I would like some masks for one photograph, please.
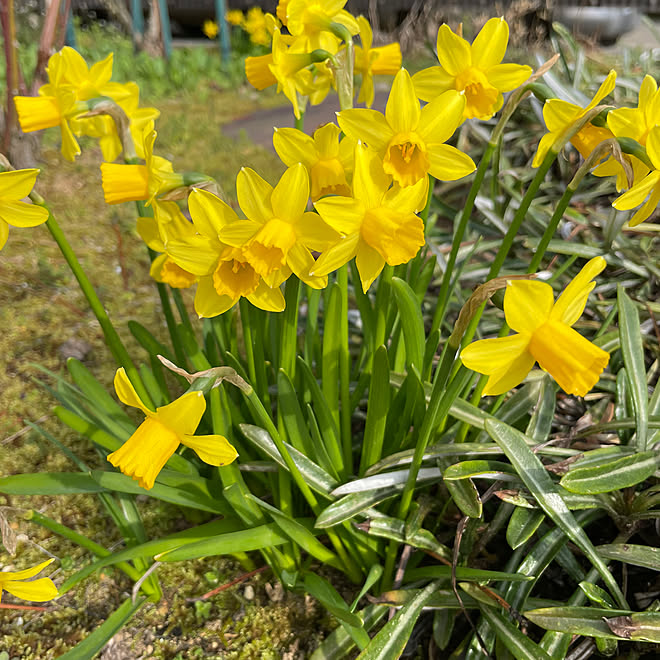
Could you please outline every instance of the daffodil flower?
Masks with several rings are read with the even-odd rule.
[[[352,171],[355,145],[355,141],[348,138],[339,141],[340,129],[331,122],[315,130],[313,137],[295,128],[276,128],[273,137],[274,148],[281,160],[289,167],[300,163],[307,169],[311,182],[311,199],[313,203],[327,194],[351,196],[351,189],[347,179],[347,172]]]
[[[465,96],[455,91],[446,92],[421,108],[409,74],[405,69],[401,69],[394,80],[384,115],[377,111],[369,109],[348,109],[337,114],[338,122],[343,131],[354,140],[364,142],[381,155],[384,170],[401,186],[411,186],[430,175],[440,180],[449,181],[461,178],[474,171],[475,165],[471,158],[453,146],[444,144],[462,122]]]
[[[52,563],[55,560],[51,558],[34,567],[20,571],[4,571],[0,572],[0,599],[1,601],[2,591],[6,591],[16,597],[25,600],[35,602],[44,602],[55,598],[58,594],[58,590],[51,578],[41,578],[34,580],[29,579],[40,573],[44,568]]]
[[[638,98],[638,106],[634,108],[619,108],[611,110],[607,116],[607,126],[616,138],[631,138],[645,147],[649,133],[656,124],[660,124],[660,93],[656,81],[648,74],[643,80],[640,87]],[[610,158],[595,169],[592,173],[597,176],[604,176],[617,175],[616,187],[619,192],[628,187],[628,181],[622,166],[616,159]],[[633,181],[638,184],[649,172],[649,167],[639,159],[629,154],[622,155],[630,164],[633,171]]]
[[[393,266],[406,263],[415,256],[425,241],[422,219],[415,213],[425,205],[427,188],[426,178],[409,187],[390,186],[390,180],[384,171],[378,155],[362,145],[357,145],[355,153],[355,170],[353,180],[353,197],[328,197],[316,202],[315,207],[327,224],[343,235],[342,239],[323,253],[316,262],[312,272],[316,275],[325,275],[337,269],[355,257],[364,293],[368,290],[386,263]]]
[[[49,216],[48,211],[43,207],[22,201],[21,200],[28,196],[35,184],[39,169],[26,169],[0,172],[0,251],[8,240],[9,225],[20,227],[34,227],[46,222]]]
[[[174,172],[171,162],[164,158],[154,155],[153,148],[157,134],[153,127],[153,122],[148,122],[143,131],[141,145],[137,142],[138,152],[146,161],[145,165],[137,164],[101,163],[101,168],[104,197],[107,204],[116,204],[129,201],[151,201],[156,197],[184,185],[183,175]]]
[[[373,75],[396,75],[401,68],[402,58],[400,46],[397,42],[380,47],[372,48],[373,32],[368,20],[362,16],[358,16],[357,19],[362,46],[355,46],[355,57],[354,74],[361,74],[361,84],[358,97],[358,103],[364,103],[370,108],[373,103],[375,95],[373,80]]]
[[[531,74],[531,67],[522,65],[501,63],[506,51],[509,35],[509,26],[503,18],[491,18],[484,26],[471,44],[453,32],[449,26],[444,24],[439,28],[437,38],[437,54],[440,66],[433,67],[420,71],[412,77],[418,97],[429,102],[448,90],[463,92],[466,98],[464,118],[488,119],[503,106],[503,93],[519,87]]]
[[[646,143],[646,153],[654,168],[646,176],[613,202],[613,207],[619,210],[630,210],[636,207],[640,206],[629,222],[629,226],[635,226],[648,219],[658,206],[660,202],[660,125],[656,125],[650,130]]]
[[[330,31],[335,23],[342,26],[352,35],[358,34],[359,28],[357,21],[350,13],[343,9],[347,0],[289,0],[283,13],[278,6],[277,15],[289,31],[300,42],[302,50],[311,51],[316,49],[331,50],[336,39]]]
[[[279,285],[292,273],[288,267],[273,271],[264,279],[247,260],[244,249],[230,246],[220,240],[219,236],[224,227],[240,220],[235,212],[219,198],[205,190],[193,189],[188,200],[189,211],[198,234],[181,240],[167,239],[166,251],[182,269],[197,276],[199,280],[194,302],[195,311],[200,317],[209,318],[224,313],[244,297],[256,306],[267,311],[282,311],[286,305]],[[253,204],[262,203],[257,200]]]
[[[322,221],[317,214],[306,211],[309,195],[309,178],[304,166],[300,162],[288,168],[274,188],[250,168],[242,168],[237,178],[237,193],[239,205],[248,219],[228,223],[219,231],[219,239],[230,246],[241,249],[246,260],[261,277],[267,278],[273,273],[287,267],[306,283],[315,288],[324,288],[328,280],[323,277],[313,277],[309,274],[315,262],[310,250],[321,251],[337,240],[340,236]]]
[[[169,404],[152,411],[141,401],[123,368],[119,368],[114,379],[114,385],[118,398],[126,405],[139,408],[147,417],[129,439],[116,451],[108,455],[108,461],[126,475],[137,481],[142,488],[151,489],[157,476],[168,460],[181,444],[193,449],[201,460],[211,465],[218,466],[229,464],[237,457],[237,452],[224,436],[214,435],[195,436],[194,433],[206,409],[206,403],[203,393],[199,391],[188,392]]]
[[[569,394],[584,396],[597,382],[609,359],[609,354],[590,342],[571,327],[583,313],[589,294],[595,285],[592,279],[605,268],[606,262],[602,257],[596,257],[588,262],[555,302],[552,287],[544,282],[529,280],[513,280],[508,282],[504,298],[504,311],[507,324],[517,333],[511,336],[477,341],[469,345],[461,352],[460,359],[467,368],[489,376],[483,395],[496,395],[504,393],[520,383],[532,368],[535,362],[552,375],[562,389]]]
[[[173,288],[189,288],[198,280],[197,276],[183,269],[167,254],[165,245],[168,240],[184,240],[196,234],[195,228],[180,211],[176,202],[168,201],[157,202],[153,201],[152,206],[154,217],[138,216],[136,229],[149,248],[154,251],[160,253],[152,262],[150,269],[150,276],[158,282],[166,283]]]
[[[616,78],[616,72],[611,70],[588,105],[584,108],[560,99],[550,99],[544,104],[543,117],[549,132],[541,138],[533,163],[533,167],[540,166],[548,152],[567,129],[581,119],[601,102],[604,97],[611,93],[615,86]],[[613,137],[612,132],[606,128],[587,123],[570,140],[573,145],[583,157],[587,158],[599,143]]]

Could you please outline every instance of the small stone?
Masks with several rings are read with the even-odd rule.
[[[71,357],[83,362],[92,349],[92,346],[87,342],[81,339],[75,338],[70,338],[59,347],[58,351],[62,358],[66,360]]]
[[[244,594],[244,598],[249,601],[253,600],[255,597],[255,592],[254,587],[250,586],[252,585],[248,585],[245,587]]]

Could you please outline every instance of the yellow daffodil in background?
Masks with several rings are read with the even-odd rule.
[[[309,51],[321,49],[333,52],[337,49],[332,44],[337,40],[330,31],[334,23],[345,27],[351,35],[357,34],[359,30],[357,20],[343,8],[347,0],[288,0],[285,11],[277,10],[278,17],[296,39],[302,50]]]
[[[260,7],[256,6],[250,8],[245,15],[245,19],[241,26],[248,34],[252,43],[259,45],[270,46],[272,38],[272,32],[269,31],[266,15]]]
[[[650,130],[646,143],[646,153],[654,168],[646,176],[613,202],[614,209],[623,210],[630,210],[636,207],[640,206],[629,222],[630,226],[635,226],[648,219],[658,206],[660,202],[660,125],[656,125]]]
[[[616,138],[631,138],[645,147],[650,130],[656,125],[660,123],[660,91],[652,76],[648,75],[642,81],[639,92],[637,108],[619,108],[611,110],[607,116],[607,126]],[[597,176],[606,176],[617,175],[616,187],[619,192],[628,187],[628,182],[623,168],[617,160],[612,158],[597,167],[592,173]],[[622,155],[630,164],[633,171],[633,179],[636,184],[649,173],[649,167],[639,159],[629,154]]]
[[[308,171],[311,181],[311,199],[313,203],[327,194],[346,196],[351,196],[351,189],[346,174],[352,171],[355,145],[355,141],[348,138],[339,141],[340,129],[332,123],[328,123],[316,130],[312,136],[293,128],[276,128],[273,137],[273,145],[280,159],[289,167],[301,162]]]
[[[242,25],[244,19],[244,16],[241,10],[236,9],[232,9],[227,11],[225,15],[225,19],[229,25],[240,26]]]
[[[354,74],[361,74],[361,84],[358,99],[358,103],[364,103],[370,108],[373,103],[375,94],[373,80],[373,75],[396,75],[401,67],[402,59],[400,44],[394,43],[372,49],[373,33],[370,25],[366,17],[360,16],[357,19],[362,46],[355,46],[355,57]]]
[[[201,317],[210,318],[223,313],[236,304],[241,297],[245,297],[254,305],[267,311],[282,311],[286,305],[279,286],[292,272],[286,268],[272,272],[266,279],[262,278],[248,261],[242,248],[234,248],[220,241],[219,236],[224,227],[239,220],[235,212],[225,203],[213,194],[203,190],[194,189],[189,196],[188,203],[192,220],[198,234],[181,240],[168,239],[166,246],[167,252],[182,269],[197,276],[199,280],[194,303],[196,313]]]
[[[215,21],[211,20],[205,20],[202,26],[202,31],[207,38],[211,39],[215,39],[219,33],[219,29],[218,25]],[[236,25],[240,25],[242,18],[242,13],[238,9],[238,13],[240,16],[239,21]],[[228,23],[233,24],[229,20],[229,12],[227,12],[226,19]]]
[[[217,435],[196,436],[194,433],[206,409],[206,403],[203,393],[199,391],[188,392],[168,405],[157,408],[155,412],[146,407],[137,394],[123,368],[119,368],[114,379],[114,385],[118,398],[126,405],[139,408],[147,417],[129,439],[116,451],[108,455],[107,459],[110,463],[135,480],[145,489],[151,489],[157,476],[167,461],[178,448],[182,444],[194,450],[202,461],[215,466],[230,464],[237,456],[236,450],[223,436]]]
[[[509,38],[509,26],[503,18],[491,18],[483,27],[471,45],[460,36],[454,33],[448,25],[444,24],[439,28],[437,38],[437,54],[440,66],[433,67],[420,71],[412,77],[418,97],[426,101],[431,101],[447,90],[456,90],[465,94],[466,100],[464,111],[464,118],[488,119],[502,107],[503,100],[502,93],[510,91],[520,86],[531,74],[531,67],[515,64],[502,64]]]
[[[444,144],[463,121],[465,96],[455,91],[446,92],[421,108],[409,73],[402,68],[395,77],[384,115],[377,111],[369,109],[349,109],[338,113],[338,123],[345,134],[357,141],[362,141],[379,153],[383,161],[383,169],[401,186],[412,186],[422,179],[427,181],[427,174],[444,181],[456,180],[469,174],[476,168],[471,158],[452,146]]]
[[[517,334],[506,337],[482,340],[472,343],[463,350],[460,357],[466,367],[489,376],[483,395],[498,395],[506,392],[521,382],[536,362],[555,379],[561,388],[569,394],[584,396],[597,382],[609,359],[609,354],[583,337],[571,327],[583,313],[589,294],[595,285],[592,279],[605,268],[606,262],[602,257],[596,257],[588,262],[555,302],[552,287],[545,282],[525,280],[508,281],[504,299],[505,321]]]
[[[166,283],[173,288],[190,288],[197,280],[197,276],[182,269],[166,252],[166,241],[171,240],[184,240],[196,234],[195,228],[181,212],[176,202],[168,201],[157,202],[153,201],[152,206],[154,217],[137,217],[137,231],[150,249],[161,254],[153,260],[150,269],[150,276],[158,282]]]
[[[17,227],[32,227],[45,223],[49,216],[48,211],[43,207],[22,201],[31,191],[35,184],[39,169],[25,169],[2,172],[0,174],[0,250],[4,247],[8,237],[9,225]]]
[[[100,167],[102,175],[102,183],[106,204],[116,204],[129,201],[151,201],[156,197],[184,185],[183,175],[173,172],[173,165],[167,159],[153,155],[153,148],[157,134],[151,121],[144,127],[141,141],[136,143],[136,148],[139,155],[145,159],[145,165],[133,164],[102,163]]]
[[[412,186],[402,188],[398,186],[390,187],[390,179],[384,171],[378,155],[362,145],[357,145],[355,155],[355,170],[353,178],[353,197],[328,197],[316,202],[315,207],[327,224],[344,236],[340,241],[321,254],[313,269],[314,275],[325,275],[337,269],[355,257],[364,293],[368,290],[386,263],[393,266],[406,263],[415,256],[425,241],[423,222],[415,213],[425,205],[427,186],[426,179],[422,179]]]
[[[40,573],[44,568],[52,563],[55,560],[51,558],[34,567],[19,571],[0,571],[0,601],[2,596],[2,590],[6,591],[16,597],[24,600],[36,602],[44,602],[55,598],[58,594],[58,590],[51,578],[41,578],[34,580],[29,579]]]
[[[616,72],[611,70],[588,105],[584,108],[560,99],[550,99],[544,104],[543,115],[547,128],[549,132],[542,137],[533,161],[533,167],[538,167],[543,161],[552,146],[570,126],[582,118],[591,110],[600,104],[604,97],[611,93],[615,86],[616,80]],[[588,123],[571,138],[571,142],[584,158],[588,157],[595,147],[602,141],[613,137],[612,132],[606,128]]]
[[[323,251],[339,239],[339,235],[322,221],[316,213],[306,211],[309,195],[309,177],[305,168],[300,162],[288,168],[274,188],[250,168],[243,168],[237,178],[237,192],[239,204],[247,219],[226,224],[219,232],[219,240],[233,247],[241,249],[245,258],[255,271],[267,281],[269,277],[287,267],[302,280],[314,288],[324,288],[327,283],[327,278],[309,276],[315,261],[310,250]]]

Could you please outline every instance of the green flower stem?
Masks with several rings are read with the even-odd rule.
[[[351,425],[352,411],[350,405],[350,363],[348,317],[348,268],[345,264],[337,272],[337,282],[340,287],[340,320],[339,371],[340,388],[339,392],[340,412],[340,433],[345,466],[350,470],[352,463],[352,444]]]
[[[496,213],[501,216],[503,213],[502,204],[498,201],[500,196],[500,186],[499,182],[500,164],[502,148],[502,139],[501,135],[493,155],[493,166],[491,176],[491,198],[493,203],[493,207]]]
[[[393,275],[394,267],[386,264],[383,269],[379,278],[375,304],[376,318],[376,325],[375,336],[373,340],[372,349],[369,359],[369,368],[373,359],[373,355],[379,346],[384,345],[386,338],[387,321],[390,307],[389,302],[391,299],[391,282]],[[356,286],[362,286],[358,282]]]
[[[460,247],[477,197],[497,145],[491,136],[478,167],[471,187],[468,194],[458,225],[455,229],[451,249],[442,281],[429,335],[436,332],[442,324],[449,298],[451,280]]]
[[[300,281],[295,275],[291,275],[287,280],[285,286],[285,309],[282,315],[282,324],[280,336],[280,350],[279,367],[284,370],[291,380],[293,381],[295,374],[295,368],[297,353],[297,342],[299,301]]]
[[[180,289],[171,288],[172,297],[174,301],[176,306],[182,323],[184,327],[192,333],[194,333],[193,327],[190,320],[188,312],[182,297]]]
[[[315,496],[305,481],[283,442],[279,434],[268,413],[254,390],[249,393],[244,393],[254,413],[256,419],[270,435],[296,484],[308,503],[314,513],[318,516],[322,510]]]
[[[240,316],[246,354],[247,367],[251,385],[255,388],[260,396],[263,392],[263,385],[257,375],[254,353],[254,342],[252,334],[252,327],[250,321],[250,304],[246,298],[241,297],[239,301]]]
[[[424,224],[424,228],[425,236],[427,236],[431,228],[428,223],[429,212],[434,190],[435,178],[428,174],[428,187],[427,198],[425,206],[422,210],[418,215],[422,220]],[[421,252],[421,250],[418,253],[418,257]]]
[[[108,346],[117,364],[125,369],[130,380],[143,403],[152,409],[154,405],[131,358],[122,342],[98,296],[54,216],[42,197],[33,191],[30,195],[31,200],[48,211],[49,215],[46,225],[71,270],[101,327]]]
[[[90,539],[79,533],[34,510],[30,510],[24,518],[39,525],[89,551],[98,557],[104,558],[113,554],[113,553]],[[137,570],[128,562],[122,561],[114,565],[121,570],[132,580],[136,582],[142,577],[141,573]],[[148,581],[145,581],[142,586],[148,595],[153,595],[152,591],[149,587]]]
[[[295,117],[294,120],[294,127],[300,131],[304,131],[304,117],[305,113],[306,112],[302,111],[300,113],[300,117]]]

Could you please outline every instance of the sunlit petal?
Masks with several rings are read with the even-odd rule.
[[[444,24],[439,27],[437,38],[437,51],[438,59],[442,67],[450,74],[455,76],[462,70],[471,66],[472,62],[471,49],[470,44],[461,37],[455,34],[447,24]]]
[[[394,79],[389,98],[386,107],[385,116],[389,125],[395,133],[416,130],[419,121],[420,113],[420,106],[411,77],[406,69],[401,69]]]
[[[215,466],[229,465],[238,455],[237,451],[229,442],[226,438],[220,435],[184,435],[181,440],[181,443],[195,451],[201,460],[208,464]]]
[[[553,307],[554,299],[552,288],[549,284],[543,282],[530,280],[512,280],[507,282],[504,298],[504,310],[507,323],[515,332],[530,334],[547,320]]]
[[[123,367],[117,370],[114,379],[114,387],[120,401],[126,405],[140,409],[145,415],[149,416],[155,414],[142,402],[133,385],[129,379]]]
[[[471,51],[472,65],[481,69],[489,69],[500,63],[505,56],[509,35],[509,26],[503,18],[491,18],[485,24],[475,38],[471,46]]]
[[[550,318],[572,326],[582,314],[586,305],[589,294],[595,286],[593,279],[607,266],[604,257],[596,257],[587,262],[580,272],[566,287],[555,303],[550,314]]]

